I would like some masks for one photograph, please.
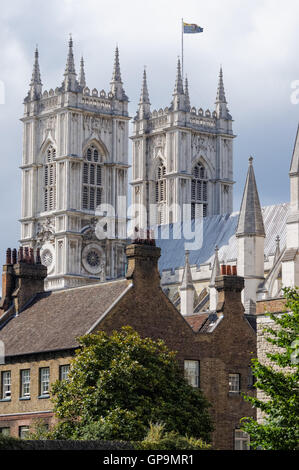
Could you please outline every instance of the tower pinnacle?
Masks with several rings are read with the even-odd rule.
[[[216,109],[217,117],[220,118],[226,118],[228,113],[226,97],[225,98],[225,93],[223,80],[223,76],[222,65],[220,68],[218,84],[216,99]]]
[[[140,98],[139,103],[139,107],[138,111],[139,115],[139,119],[143,119],[145,118],[149,115],[150,111],[150,103],[148,90],[147,81],[146,68],[144,68],[142,85]]]
[[[111,83],[110,81],[111,87],[111,91],[115,97],[115,98],[119,100],[123,100],[126,96],[123,87],[121,77],[121,75],[119,57],[119,52],[118,47],[117,45],[115,51],[114,64],[112,78]]]
[[[68,53],[66,65],[64,75],[64,87],[66,91],[76,91],[78,83],[76,79],[76,74],[74,61],[73,48],[73,42],[71,34],[70,36],[68,48]]]
[[[79,85],[83,88],[87,87],[86,86],[86,82],[84,66],[84,60],[82,55],[80,63],[80,68]]]
[[[41,95],[42,87],[41,77],[40,73],[39,62],[39,55],[37,46],[36,45],[35,53],[33,69],[32,76],[30,84],[30,92],[29,92],[31,99],[35,99],[39,97]]]

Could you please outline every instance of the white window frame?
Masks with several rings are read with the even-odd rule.
[[[250,450],[250,435],[245,432],[239,429],[235,429],[234,434],[234,450]]]
[[[40,376],[40,396],[47,396],[49,395],[50,381],[50,368],[48,367],[42,367],[39,372]]]
[[[228,381],[229,383],[229,393],[238,394],[240,393],[240,384],[241,378],[239,373],[231,373],[230,372]]]
[[[30,397],[30,369],[25,369],[21,370],[21,398],[24,397]]]
[[[1,374],[1,388],[2,386],[1,395],[2,399],[6,399],[11,398],[11,371],[3,371]]]
[[[70,365],[68,364],[64,364],[66,365],[61,365],[60,368],[60,378],[61,382],[63,380],[67,380],[70,368]]]
[[[19,438],[21,439],[25,439],[26,436],[29,432],[29,426],[25,425],[21,426],[19,426]]]
[[[189,384],[190,385],[198,389],[200,381],[199,379],[200,369],[199,361],[197,360],[184,360],[184,376],[186,380]]]

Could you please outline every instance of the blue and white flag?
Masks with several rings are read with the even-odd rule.
[[[192,34],[199,33],[203,32],[203,28],[195,24],[190,24],[183,22],[183,32],[188,34]]]

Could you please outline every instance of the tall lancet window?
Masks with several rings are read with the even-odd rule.
[[[155,197],[157,205],[158,217],[158,221],[157,219],[158,224],[162,224],[165,223],[165,213],[166,191],[166,177],[165,179],[166,172],[166,168],[161,161],[160,167],[159,165],[157,172],[156,187],[156,192]]]
[[[56,207],[56,165],[55,160],[56,154],[56,150],[51,144],[47,150],[46,155],[46,159],[44,171],[44,211],[53,211]]]
[[[91,210],[95,210],[103,201],[102,200],[103,189],[102,184],[102,171],[101,156],[98,149],[94,145],[90,145],[86,151],[84,157],[85,160],[83,164],[83,180],[82,201],[82,205],[83,209]]]
[[[191,191],[191,218],[193,219],[199,217],[201,214],[201,204],[202,206],[203,216],[206,217],[208,209],[208,182],[207,171],[201,163],[197,163],[194,167],[192,172]]]

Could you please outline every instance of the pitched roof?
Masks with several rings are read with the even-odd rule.
[[[123,279],[104,283],[100,283],[87,286],[58,291],[41,293],[36,296],[26,310],[22,311],[19,316],[15,316],[0,329],[0,340],[4,341],[5,351],[5,356],[10,356],[49,351],[72,349],[78,347],[77,337],[84,335],[95,325],[132,285],[129,281]]]
[[[229,262],[236,259],[238,250],[237,245],[236,231],[238,222],[239,215],[238,211],[230,214],[209,216],[202,219],[202,236],[197,232],[199,239],[197,244],[190,237],[189,232],[195,233],[196,229],[194,220],[191,221],[191,231],[188,224],[178,223],[155,227],[155,233],[156,245],[161,248],[161,256],[159,260],[159,269],[161,273],[164,270],[173,270],[184,266],[185,262],[184,257],[184,253],[186,249],[190,249],[189,260],[191,266],[195,265],[198,267],[204,264],[212,263],[214,259],[215,249],[215,245],[218,245],[219,250],[218,255],[220,263],[224,261]],[[282,203],[277,205],[267,206],[262,208],[262,212],[266,234],[265,243],[265,256],[274,255],[276,248],[276,238],[279,233],[280,239],[281,252],[284,248],[286,243],[286,222],[289,210],[289,203]]]

